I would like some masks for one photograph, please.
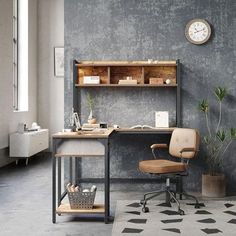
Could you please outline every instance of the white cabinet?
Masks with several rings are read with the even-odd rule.
[[[27,132],[21,133],[14,133],[10,135],[10,157],[28,158],[28,157],[32,156],[37,153],[46,149],[49,147],[49,134],[48,129],[42,129],[38,131]]]

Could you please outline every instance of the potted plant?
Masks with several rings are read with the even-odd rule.
[[[89,94],[91,93],[87,93],[87,101],[90,112],[88,118],[88,123],[90,124],[94,124],[96,123],[96,119],[93,115],[94,102],[94,98],[91,98],[93,97]]]
[[[214,94],[217,100],[219,108],[218,122],[217,120],[210,119],[210,106],[207,100],[203,99],[199,104],[200,111],[204,113],[206,122],[207,134],[203,137],[203,142],[206,146],[206,161],[208,165],[209,171],[207,174],[202,174],[202,195],[210,197],[225,197],[225,177],[222,171],[222,166],[224,158],[224,155],[227,150],[232,142],[236,139],[236,129],[234,128],[227,129],[222,127],[222,103],[224,99],[227,95],[227,91],[226,88],[218,87],[214,90]]]

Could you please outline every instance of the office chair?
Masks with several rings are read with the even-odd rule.
[[[164,190],[158,191],[149,192],[144,194],[144,198],[140,202],[143,212],[149,212],[149,208],[146,205],[147,201],[161,194],[162,193],[166,193],[166,204],[171,207],[171,202],[176,202],[178,206],[178,212],[180,215],[184,215],[184,211],[180,208],[180,204],[176,197],[176,193],[180,194],[180,199],[182,199],[182,195],[193,198],[196,202],[195,204],[195,208],[200,208],[200,205],[196,197],[188,194],[182,190],[182,188],[177,191],[170,190],[170,179],[174,177],[182,181],[182,176],[188,176],[188,168],[189,160],[195,156],[198,151],[200,138],[198,132],[194,129],[180,128],[176,128],[173,132],[171,138],[169,146],[169,154],[172,156],[180,159],[179,161],[173,160],[173,161],[160,158],[158,154],[158,149],[167,149],[169,145],[165,144],[155,144],[151,145],[154,160],[146,160],[139,162],[139,170],[145,173],[153,174],[158,175],[166,179],[166,185]]]

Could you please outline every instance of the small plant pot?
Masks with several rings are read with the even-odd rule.
[[[203,174],[202,177],[202,195],[206,197],[220,198],[225,197],[225,188],[226,190],[225,183],[225,178],[224,174],[211,175],[209,174]]]
[[[88,123],[91,124],[96,124],[96,118],[91,118],[93,119],[88,119]]]

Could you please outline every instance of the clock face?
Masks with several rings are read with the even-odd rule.
[[[194,19],[187,24],[185,31],[186,38],[192,43],[197,44],[202,44],[206,42],[210,37],[211,33],[211,29],[209,24],[207,21],[200,19]]]

